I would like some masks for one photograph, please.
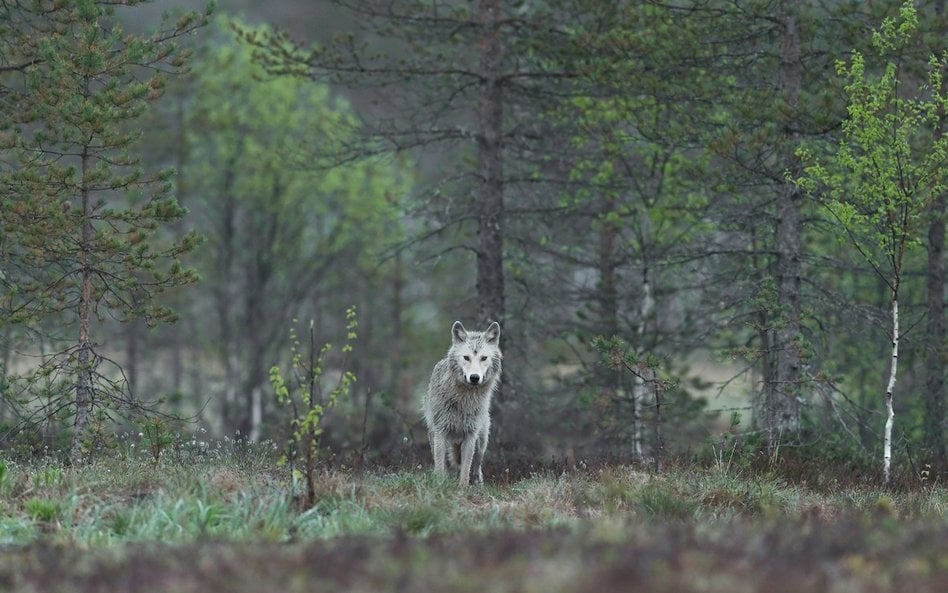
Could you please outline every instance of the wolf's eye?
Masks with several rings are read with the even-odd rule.
[[[464,355],[463,358],[465,361],[470,362],[470,357],[466,355]]]
[[[482,362],[487,360],[487,357],[486,356],[482,356],[480,360],[482,361]]]

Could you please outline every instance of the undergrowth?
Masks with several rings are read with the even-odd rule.
[[[720,524],[735,521],[797,521],[813,518],[829,521],[922,521],[948,524],[948,489],[937,483],[901,492],[857,485],[826,492],[767,473],[721,465],[706,467],[672,466],[658,473],[620,464],[567,473],[541,470],[517,480],[489,480],[485,486],[459,491],[454,480],[440,479],[427,470],[383,470],[323,469],[315,481],[314,504],[309,509],[299,503],[304,486],[288,469],[277,465],[271,447],[245,447],[240,450],[187,458],[116,455],[104,456],[82,467],[70,467],[52,459],[29,462],[0,461],[0,544],[24,544],[39,540],[83,547],[110,547],[135,542],[183,543],[208,540],[282,542],[333,538],[351,535],[384,536],[399,533],[422,537],[449,533],[564,528],[613,529],[617,526],[650,523]]]

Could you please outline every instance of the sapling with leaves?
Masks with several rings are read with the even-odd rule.
[[[351,307],[346,312],[346,340],[341,349],[342,357],[337,370],[338,376],[334,383],[325,378],[327,355],[334,347],[328,342],[319,347],[316,337],[315,323],[311,320],[308,329],[308,341],[304,349],[294,327],[290,332],[291,345],[290,380],[289,386],[279,366],[270,367],[269,377],[278,403],[291,409],[290,427],[291,431],[281,463],[301,461],[303,468],[302,477],[306,482],[306,496],[303,506],[310,509],[315,502],[315,478],[319,449],[320,437],[323,432],[322,422],[326,411],[335,406],[340,397],[346,396],[357,377],[348,369],[349,355],[353,349],[352,344],[357,338],[357,322],[355,308]],[[294,470],[294,478],[300,475]]]
[[[899,300],[906,253],[920,243],[927,210],[934,199],[945,191],[946,169],[948,165],[948,140],[940,130],[939,117],[948,104],[941,74],[948,65],[948,54],[929,58],[927,83],[914,89],[910,84],[906,60],[918,29],[918,18],[912,2],[902,4],[898,18],[886,19],[873,36],[874,57],[880,61],[881,73],[875,76],[862,53],[854,52],[849,62],[838,62],[837,71],[846,81],[845,90],[849,101],[847,118],[843,123],[842,138],[835,154],[818,160],[804,147],[799,154],[807,165],[799,182],[802,187],[821,198],[827,211],[843,230],[852,244],[888,288],[891,307],[891,353],[888,379],[884,399],[886,414],[883,444],[883,481],[888,484],[891,477],[891,449],[894,418],[893,393],[896,384],[900,337]]]

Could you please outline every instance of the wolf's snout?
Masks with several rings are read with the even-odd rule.
[[[476,374],[471,374],[469,378],[470,383],[475,385],[479,383],[481,378],[480,375]]]

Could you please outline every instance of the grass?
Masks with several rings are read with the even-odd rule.
[[[74,469],[49,459],[30,463],[0,462],[0,590],[57,591],[165,590],[170,591],[319,590],[342,586],[359,590],[608,591],[633,576],[656,591],[885,590],[878,585],[905,578],[920,592],[948,581],[948,489],[938,484],[895,491],[855,485],[827,491],[727,466],[704,469],[682,466],[654,473],[627,466],[564,473],[540,472],[460,492],[455,483],[420,470],[327,470],[319,476],[316,506],[302,511],[296,501],[301,488],[286,468],[277,467],[269,450],[251,449],[241,454],[227,453],[152,461],[148,456],[114,455]],[[110,588],[96,575],[115,574],[116,583],[128,583],[129,573],[151,575],[160,582],[175,573],[173,586],[152,589]],[[811,576],[789,578],[796,564],[811,571]],[[756,569],[776,579],[760,589]],[[850,583],[851,588],[826,588],[833,582]],[[313,572],[317,561],[327,573]]]

